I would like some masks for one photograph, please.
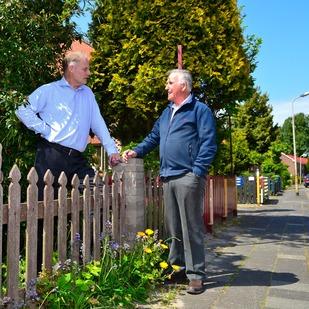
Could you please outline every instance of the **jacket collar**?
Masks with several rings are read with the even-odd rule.
[[[184,105],[189,104],[190,104],[196,101],[196,100],[193,93],[190,93],[190,94],[181,105],[180,107],[181,109]],[[168,107],[169,106],[171,108],[173,108],[174,104],[172,101],[169,101]]]

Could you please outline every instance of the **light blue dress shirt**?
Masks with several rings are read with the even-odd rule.
[[[76,89],[71,86],[63,77],[62,79],[39,87],[29,96],[28,101],[30,103],[25,106],[20,106],[16,112],[17,117],[30,129],[39,134],[49,141],[83,152],[87,145],[90,128],[94,132],[109,155],[113,153],[119,153],[114,141],[111,137],[100,111],[94,95],[91,89],[87,86],[83,85]]]

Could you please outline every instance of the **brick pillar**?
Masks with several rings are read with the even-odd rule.
[[[126,229],[129,239],[133,240],[135,238],[136,232],[145,230],[145,191],[144,168],[143,159],[129,159],[128,163],[124,165],[125,189],[126,215],[125,221],[126,225]]]

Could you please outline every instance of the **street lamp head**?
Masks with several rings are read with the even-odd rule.
[[[309,92],[306,92],[302,94],[301,93],[300,97],[305,97],[309,95]]]

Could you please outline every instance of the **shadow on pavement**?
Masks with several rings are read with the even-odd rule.
[[[283,272],[279,273],[268,271],[242,269],[238,272],[232,273],[226,273],[214,275],[209,277],[206,282],[206,288],[208,289],[218,287],[222,287],[226,285],[235,286],[278,286],[287,285],[298,282],[299,280],[295,274],[287,272]]]

